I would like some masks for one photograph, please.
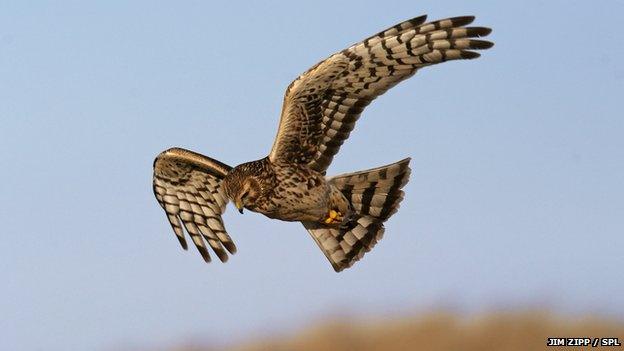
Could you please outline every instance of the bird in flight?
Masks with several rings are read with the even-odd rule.
[[[426,22],[426,16],[420,16],[395,25],[339,52],[312,67],[293,81],[286,90],[276,138],[268,157],[233,167],[195,152],[179,148],[171,148],[158,155],[154,162],[153,189],[157,200],[163,209],[182,247],[187,250],[185,230],[206,262],[212,261],[206,243],[223,263],[237,248],[226,231],[222,217],[229,199],[242,214],[244,208],[279,220],[301,222],[330,262],[336,272],[352,266],[383,237],[385,222],[397,211],[404,194],[402,190],[410,177],[409,158],[377,168],[330,177],[326,177],[326,171],[343,142],[348,138],[364,108],[376,98],[400,82],[412,76],[421,68],[450,60],[475,59],[481,55],[473,50],[487,49],[493,46],[492,42],[474,38],[487,36],[492,29],[468,25],[474,21],[473,15]]]

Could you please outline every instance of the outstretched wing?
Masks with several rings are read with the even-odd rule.
[[[157,200],[165,211],[168,219],[179,241],[184,249],[188,248],[184,235],[183,226],[190,236],[206,263],[211,261],[205,242],[207,242],[222,262],[227,261],[228,257],[226,250],[233,255],[236,251],[236,247],[224,227],[221,216],[225,209],[227,202],[227,198],[221,185],[224,177],[232,168],[220,162],[194,152],[178,148],[173,148],[163,152],[154,160],[153,190]]]
[[[319,63],[294,80],[287,89],[284,99],[278,132],[269,157],[272,162],[286,161],[307,164],[313,169],[324,173],[343,142],[347,139],[362,111],[370,102],[398,83],[412,76],[420,68],[450,60],[478,58],[479,54],[470,50],[487,49],[494,45],[490,42],[471,38],[487,36],[492,30],[482,27],[464,27],[474,20],[473,16],[456,17],[427,23],[425,15],[398,24],[340,52]]]

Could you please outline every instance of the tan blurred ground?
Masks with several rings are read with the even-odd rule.
[[[221,349],[196,347],[175,349],[178,351],[211,351],[215,350],[240,351],[363,351],[382,350],[387,351],[412,350],[449,351],[482,351],[495,350],[499,351],[532,350],[586,350],[592,347],[546,347],[547,337],[619,337],[620,342],[624,342],[624,321],[611,320],[592,317],[555,316],[551,313],[533,312],[515,312],[490,314],[485,316],[461,317],[448,313],[432,313],[418,317],[410,317],[375,319],[344,318],[330,322],[320,322],[308,328],[290,335],[250,341],[243,344]],[[592,350],[624,350],[624,347],[597,347]]]

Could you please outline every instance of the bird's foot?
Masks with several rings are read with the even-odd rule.
[[[327,217],[322,221],[326,224],[332,224],[341,223],[343,219],[343,215],[339,212],[332,209],[328,212]]]

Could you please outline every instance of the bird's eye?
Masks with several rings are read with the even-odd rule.
[[[246,191],[242,194],[241,199],[241,200],[246,198],[249,194],[249,190],[244,190]]]

